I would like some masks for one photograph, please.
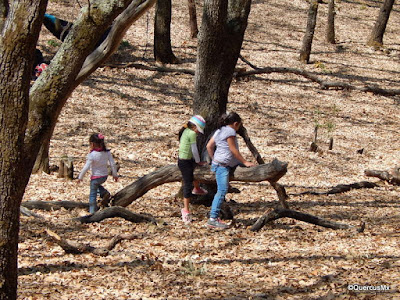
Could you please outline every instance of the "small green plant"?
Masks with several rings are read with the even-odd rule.
[[[61,43],[55,40],[49,40],[48,43],[50,46],[54,47],[58,47],[62,44]]]
[[[131,46],[129,42],[129,41],[124,40],[120,43],[119,48],[121,50],[122,50],[130,48]]]
[[[321,126],[320,122],[321,114],[322,114],[318,106],[314,111],[314,115],[313,119],[314,123],[314,127],[318,127],[317,128]]]
[[[314,111],[313,119],[314,123],[314,138],[313,143],[315,144],[317,143],[317,139],[318,131],[320,128],[324,130],[327,134],[330,140],[330,145],[329,149],[332,150],[333,140],[333,132],[335,131],[336,125],[334,119],[338,114],[340,110],[339,109],[336,105],[332,105],[334,106],[330,107],[328,112],[324,113],[320,110],[320,107],[317,107]]]
[[[314,64],[315,68],[317,68],[321,70],[321,71],[325,73],[329,73],[331,72],[326,66],[323,62],[317,61],[319,62],[315,62]]]
[[[327,130],[330,135],[334,130],[336,126],[333,122],[334,121],[329,121],[325,123],[324,126]]]
[[[181,267],[181,271],[183,275],[184,274],[191,276],[199,276],[205,274],[207,271],[206,263],[201,266],[196,266],[190,259],[185,261],[184,261]]]

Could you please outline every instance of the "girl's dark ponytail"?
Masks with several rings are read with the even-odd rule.
[[[106,147],[104,140],[104,135],[103,135],[100,133],[95,133],[90,136],[89,141],[90,143],[94,143],[96,146],[97,147],[101,149],[101,151],[109,151]]]
[[[183,133],[186,128],[190,128],[191,129],[196,127],[193,123],[189,122],[183,126],[182,127],[179,131],[178,134],[178,140],[179,142]]]
[[[234,124],[232,123],[238,122],[242,122],[242,120],[240,116],[235,112],[231,112],[227,114],[226,113],[222,114],[219,119],[217,124],[217,128],[219,129],[224,126]]]

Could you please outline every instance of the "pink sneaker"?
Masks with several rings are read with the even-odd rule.
[[[204,195],[208,194],[208,191],[200,187],[201,188],[195,188],[192,190],[192,194],[197,195]]]
[[[185,224],[190,224],[192,220],[192,218],[190,212],[188,212],[183,209],[181,209],[182,219]]]

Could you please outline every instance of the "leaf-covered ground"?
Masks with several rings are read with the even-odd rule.
[[[35,210],[44,220],[21,216],[18,299],[400,299],[400,243],[399,188],[364,176],[364,169],[388,170],[400,165],[400,115],[399,98],[342,90],[323,90],[316,84],[294,74],[273,74],[254,76],[232,83],[228,108],[240,113],[254,143],[266,161],[276,158],[289,163],[288,172],[281,180],[290,196],[289,203],[292,208],[335,221],[358,226],[362,222],[366,223],[365,231],[359,234],[353,230],[332,230],[289,219],[279,219],[255,234],[248,229],[264,212],[276,206],[278,197],[268,183],[233,183],[242,193],[227,195],[235,213],[236,225],[229,230],[218,232],[205,227],[207,207],[193,206],[195,221],[186,227],[180,219],[181,199],[175,197],[179,184],[166,184],[154,189],[128,207],[131,211],[151,214],[160,221],[160,225],[134,224],[122,219],[109,219],[93,224],[78,224],[72,218],[87,214],[84,210],[57,210],[49,212]],[[75,176],[83,166],[88,149],[88,136],[94,132],[102,132],[121,166],[119,183],[108,181],[105,186],[114,193],[156,168],[176,162],[178,144],[176,134],[190,116],[194,88],[192,76],[178,73],[161,73],[128,67],[109,67],[133,62],[153,66],[152,45],[153,9],[134,24],[125,37],[124,46],[107,65],[98,70],[74,92],[63,110],[51,142],[50,156],[51,164],[57,164],[62,155],[74,156]],[[308,6],[306,1],[253,1],[242,56],[258,67],[272,66],[304,69],[325,79],[349,83],[356,86],[375,85],[388,89],[400,89],[400,67],[399,4],[395,4],[384,38],[385,47],[378,51],[364,45],[379,10],[380,1],[338,1],[336,20],[337,45],[328,45],[324,39],[328,5],[321,4],[310,64],[304,66],[297,60],[304,31]],[[88,201],[89,175],[81,185],[58,177],[54,174],[32,175],[24,200],[71,201]],[[195,69],[196,41],[189,38],[187,2],[173,2],[172,42],[174,53],[183,63],[177,67]],[[88,254],[68,255],[56,244],[49,241],[44,231],[46,226],[64,238],[98,247],[105,246],[115,235],[136,233],[143,238],[121,242],[105,257]],[[367,180],[380,184],[377,188],[356,190],[336,195],[304,195],[305,191],[326,191],[337,184],[346,184]],[[79,10],[79,2],[57,1],[49,4],[48,13],[73,21]],[[43,28],[39,45],[48,60],[57,50],[56,39]],[[387,285],[391,291],[383,293],[348,291],[348,285],[364,286]],[[316,124],[320,125],[318,141],[322,153],[308,152]],[[250,159],[250,153],[240,140],[241,151]],[[335,140],[333,150],[327,150],[330,136]],[[198,3],[198,20],[201,20],[201,3]],[[239,60],[238,66],[252,69]]]

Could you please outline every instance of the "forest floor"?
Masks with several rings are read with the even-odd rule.
[[[230,90],[228,109],[240,113],[252,140],[266,161],[276,158],[289,163],[287,173],[280,181],[287,189],[291,208],[357,227],[365,221],[365,231],[327,229],[292,219],[280,219],[253,233],[250,228],[257,218],[277,205],[277,195],[268,182],[254,183],[231,182],[241,193],[227,196],[235,215],[235,226],[225,231],[210,230],[205,225],[209,208],[201,205],[192,207],[195,220],[189,227],[180,220],[181,199],[175,197],[180,186],[179,182],[156,187],[127,207],[134,212],[151,214],[160,221],[158,225],[143,223],[136,224],[117,218],[82,225],[71,219],[88,214],[84,209],[44,211],[34,210],[42,219],[21,215],[19,254],[19,299],[400,299],[400,188],[363,175],[366,169],[388,170],[400,165],[400,98],[346,90],[322,90],[319,85],[297,75],[271,73],[233,82]],[[113,193],[162,166],[177,163],[177,131],[190,118],[194,87],[193,76],[179,73],[163,73],[120,66],[131,63],[155,66],[152,52],[154,8],[134,24],[127,33],[121,48],[104,67],[100,68],[73,93],[63,110],[51,142],[50,163],[57,165],[62,155],[74,157],[75,177],[82,168],[89,149],[88,138],[92,132],[102,132],[112,153],[121,166],[119,182],[108,180],[105,186]],[[308,4],[304,0],[253,1],[242,53],[243,57],[258,67],[289,67],[308,71],[321,78],[348,83],[357,86],[374,85],[387,89],[400,89],[400,4],[395,4],[384,38],[384,48],[377,50],[364,45],[379,10],[380,0],[338,1],[336,20],[337,45],[325,43],[326,3],[320,6],[310,65],[303,65],[297,60],[305,28]],[[23,200],[70,201],[88,202],[89,176],[80,184],[57,177],[57,173],[32,175]],[[174,3],[171,32],[174,53],[181,61],[179,68],[195,69],[197,40],[190,38],[186,2]],[[106,257],[89,254],[67,254],[44,233],[47,227],[64,238],[96,247],[105,246],[116,235],[137,233],[142,238],[120,242]],[[74,1],[50,1],[48,12],[72,22],[79,12],[79,3]],[[378,184],[377,188],[356,190],[334,195],[302,194],[308,191],[325,191],[339,184],[348,184],[367,180]],[[38,46],[49,60],[57,50],[57,40],[44,28]],[[389,286],[386,292],[350,291],[354,286]],[[308,152],[317,123],[319,127],[318,143],[322,152]],[[241,152],[251,161],[251,155],[240,138]],[[328,139],[334,138],[333,150],[328,150]],[[247,64],[239,60],[238,66],[251,70]],[[198,2],[198,18],[200,22],[202,4]]]

